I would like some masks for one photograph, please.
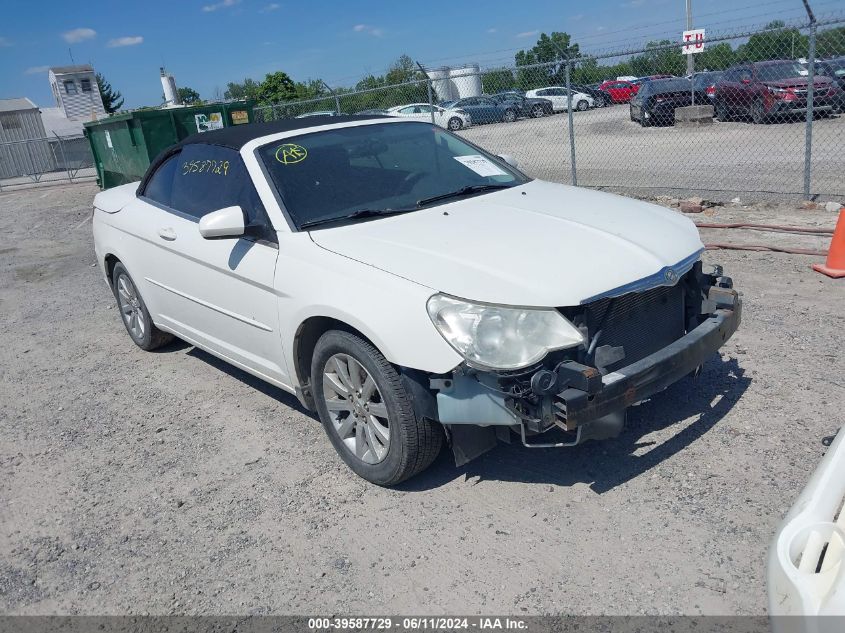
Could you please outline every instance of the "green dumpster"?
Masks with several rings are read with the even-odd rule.
[[[152,160],[163,150],[189,135],[229,126],[254,122],[253,101],[237,101],[209,105],[138,111],[116,115],[97,121],[84,124],[85,134],[89,141],[94,159],[99,187],[105,189],[138,180],[142,178]]]

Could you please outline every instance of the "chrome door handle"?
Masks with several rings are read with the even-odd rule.
[[[173,229],[169,227],[160,228],[158,232],[159,236],[163,239],[168,241],[172,241],[176,240],[177,236]]]

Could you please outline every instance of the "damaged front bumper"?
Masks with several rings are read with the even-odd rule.
[[[457,463],[465,462],[493,447],[498,439],[510,442],[511,430],[517,433],[526,447],[574,446],[588,439],[602,439],[617,435],[621,430],[627,408],[665,389],[683,377],[694,372],[733,335],[741,321],[742,303],[729,278],[701,274],[702,267],[698,264],[683,282],[687,319],[685,333],[663,347],[622,367],[607,361],[608,367],[592,366],[596,356],[557,359],[518,376],[477,371],[463,366],[449,377],[432,379],[430,385],[436,392],[438,418],[449,430]],[[560,429],[569,435],[563,441],[543,443],[530,439],[554,428]]]

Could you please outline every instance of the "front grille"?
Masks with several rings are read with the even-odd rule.
[[[618,297],[598,300],[585,306],[586,321],[591,343],[597,332],[601,331],[596,347],[607,346],[622,347],[625,354],[624,358],[600,368],[603,372],[610,372],[638,361],[679,339],[685,334],[684,303],[684,293],[681,282],[673,287],[660,287],[637,293],[631,293]]]

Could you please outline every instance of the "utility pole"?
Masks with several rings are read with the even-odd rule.
[[[692,30],[692,11],[691,0],[686,0],[686,30]],[[694,55],[688,53],[687,58],[687,73],[690,77],[694,72]]]

